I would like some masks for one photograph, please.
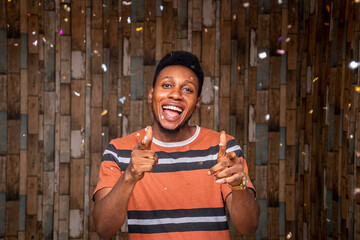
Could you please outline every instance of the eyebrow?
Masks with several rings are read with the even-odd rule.
[[[166,76],[164,77],[160,80],[167,79],[173,80],[175,79],[171,76]],[[187,83],[189,83],[195,86],[195,85],[192,81],[188,80],[183,80]]]

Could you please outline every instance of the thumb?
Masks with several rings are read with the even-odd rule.
[[[225,131],[221,131],[220,136],[219,148],[218,159],[218,163],[220,159],[220,158],[224,156],[225,156],[226,150],[226,136]]]
[[[145,148],[143,149],[150,150],[153,136],[152,127],[150,126],[148,126],[146,130],[146,132],[144,137],[141,142],[141,145]]]

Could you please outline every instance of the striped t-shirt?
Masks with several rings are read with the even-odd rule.
[[[153,138],[151,150],[156,151],[159,158],[158,164],[154,166],[154,171],[150,173],[145,173],[144,178],[137,183],[128,204],[128,227],[130,239],[229,239],[229,234],[224,204],[225,200],[231,189],[226,185],[216,183],[212,176],[207,175],[208,170],[217,163],[218,146],[220,136],[218,132],[197,126],[195,134],[190,138],[181,142],[166,143]],[[125,137],[112,140],[103,154],[98,183],[94,193],[102,188],[114,186],[123,172],[127,167],[130,160],[131,152],[135,145],[144,138],[145,128]],[[227,152],[233,151],[241,158],[245,173],[249,172],[241,148],[233,137],[227,135]],[[254,188],[252,184],[249,178],[249,187]]]

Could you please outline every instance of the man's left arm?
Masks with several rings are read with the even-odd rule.
[[[224,130],[220,135],[219,152],[217,161],[218,163],[209,170],[208,175],[212,175],[218,184],[227,184],[232,189],[232,193],[230,193],[226,199],[226,203],[228,207],[233,225],[238,232],[244,235],[251,235],[256,231],[260,212],[259,206],[255,198],[255,192],[249,188],[245,187],[248,185],[247,177],[244,167],[247,169],[246,162],[242,157],[238,157],[235,152],[230,152],[226,153],[226,136]]]

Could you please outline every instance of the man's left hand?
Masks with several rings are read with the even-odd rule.
[[[236,156],[235,152],[226,153],[226,136],[225,131],[222,131],[220,135],[219,151],[217,161],[218,163],[208,170],[208,175],[212,175],[218,184],[223,184],[227,183],[233,186],[236,186],[240,184],[245,173],[243,171],[243,166],[241,163],[241,158]]]

